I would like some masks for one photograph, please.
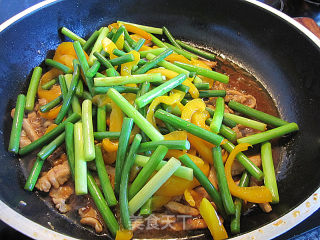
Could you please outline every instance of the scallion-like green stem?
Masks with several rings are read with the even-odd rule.
[[[92,65],[96,59],[96,57],[92,54],[95,52],[100,52],[102,49],[102,41],[107,35],[109,31],[107,27],[103,27],[93,47],[89,56],[89,58],[88,63],[91,67]]]
[[[146,183],[152,174],[156,169],[162,159],[164,158],[168,151],[168,147],[161,145],[159,145],[155,150],[149,159],[147,163],[141,170],[129,188],[128,194],[129,198],[129,200],[133,198],[141,189]]]
[[[289,123],[277,117],[271,115],[252,108],[232,100],[230,102],[229,100],[228,106],[232,109],[245,115],[261,121],[272,126],[279,127],[287,124]]]
[[[207,52],[199,49],[183,42],[179,40],[176,40],[179,45],[183,48],[200,56],[210,60],[215,60],[216,56],[214,54],[210,53]]]
[[[300,130],[299,129],[298,125],[295,123],[291,123],[263,132],[252,135],[238,139],[237,142],[240,143],[248,143],[252,145],[260,143],[271,140],[271,139],[283,136],[283,135],[296,131]]]
[[[228,186],[227,179],[225,173],[224,164],[222,158],[221,146],[217,146],[212,149],[213,159],[214,166],[217,174],[219,189],[223,205],[227,215],[233,215],[235,212],[235,208],[233,200]]]
[[[213,116],[212,121],[210,124],[210,128],[212,132],[218,134],[220,131],[220,127],[221,129],[222,122],[224,115],[224,100],[222,97],[218,97],[216,100],[216,108]]]
[[[92,104],[91,100],[84,100],[82,104],[82,118],[83,132],[84,152],[84,156],[86,161],[90,161],[94,159],[95,157],[95,152],[94,141],[93,130],[92,111]]]
[[[25,95],[21,94],[19,94],[17,98],[17,100],[14,114],[11,131],[9,143],[8,151],[17,154],[19,150],[20,140],[21,133],[22,129],[24,113],[25,106],[25,102],[26,100]]]
[[[61,29],[61,33],[68,37],[69,38],[75,41],[79,41],[82,46],[87,42],[82,38],[80,37],[76,34],[67,28],[66,27],[62,27]]]
[[[267,129],[267,125],[264,123],[263,123],[250,119],[244,117],[229,113],[224,113],[224,117],[225,116],[230,119],[234,121],[238,124],[240,124],[244,126],[250,127],[251,128],[256,129],[260,131],[265,131]]]
[[[163,34],[163,30],[161,28],[153,27],[142,25],[132,23],[123,21],[116,21],[119,23],[127,24],[135,26],[149,33],[159,34],[161,35]]]
[[[146,201],[166,182],[181,165],[180,161],[174,158],[171,158],[166,165],[159,170],[144,186],[129,202],[128,207],[129,205],[129,213],[132,215],[141,208]]]
[[[71,174],[74,180],[75,157],[74,146],[74,124],[73,124],[69,122],[65,125],[65,143],[67,156]]]
[[[261,144],[261,154],[262,166],[264,173],[264,182],[265,186],[269,189],[272,195],[272,203],[278,203],[279,201],[279,196],[275,171],[273,162],[271,144],[270,142],[265,142]]]
[[[44,162],[45,161],[38,157],[37,157],[30,172],[25,184],[24,189],[28,191],[33,191],[34,187],[35,186],[39,176]]]
[[[193,169],[188,167],[182,166],[180,166],[174,173],[175,176],[191,181],[193,180]],[[150,157],[145,156],[141,155],[136,155],[135,162],[135,164],[141,167],[144,167],[147,163],[148,162]],[[164,161],[160,161],[159,165],[156,168],[157,172],[158,171],[168,162]]]
[[[138,151],[139,152],[153,151],[153,150],[157,149],[158,146],[164,146],[168,148],[168,149],[185,150],[189,150],[190,148],[190,144],[188,140],[163,140],[159,141],[154,141],[141,143],[141,144]]]
[[[118,85],[122,85],[134,83],[136,84],[141,83],[147,81],[149,82],[162,81],[162,77],[161,73],[151,73],[149,74],[143,74],[127,76],[108,77],[100,78],[94,78],[94,85],[97,87],[101,86],[102,87],[108,87]]]
[[[110,132],[106,131],[104,132],[94,132],[93,135],[94,135],[94,139],[99,141],[104,139],[105,138],[114,139],[118,139],[120,136],[120,132]]]
[[[120,143],[118,147],[116,159],[115,172],[115,191],[119,196],[121,178],[123,167],[125,160],[126,155],[129,142],[129,140],[133,125],[133,120],[134,119],[125,117],[123,120],[122,128],[120,133],[119,140]]]
[[[120,209],[120,214],[121,222],[125,230],[126,229],[131,230],[132,226],[131,225],[130,215],[132,215],[128,206],[128,186],[130,170],[132,167],[134,163],[135,156],[140,144],[141,140],[141,136],[140,134],[136,134],[133,141],[129,152],[125,162],[121,176],[120,191],[119,197]]]
[[[105,166],[103,158],[101,149],[99,145],[95,145],[95,161],[98,174],[102,190],[107,203],[108,203],[108,206],[114,206],[117,204],[117,200],[115,196],[114,192],[112,188],[108,174],[106,170],[106,166]]]
[[[161,134],[158,130],[154,128],[154,126],[150,123],[123,97],[120,93],[113,89],[110,89],[107,94],[120,108],[126,115],[132,118],[133,118],[134,122],[138,125],[141,130],[145,132],[148,137],[153,141],[163,140],[164,137]]]
[[[48,157],[64,142],[65,138],[65,133],[62,133],[55,139],[47,145],[41,149],[41,151],[36,155],[43,160],[44,160]]]
[[[154,99],[159,96],[161,96],[170,91],[181,84],[188,77],[184,74],[179,74],[179,75],[169,80],[157,87],[146,93],[135,100],[135,102],[139,108],[143,107],[150,103]]]
[[[74,124],[74,139],[75,159],[75,192],[78,196],[79,195],[87,194],[88,191],[87,186],[87,165],[84,154],[83,133],[83,124],[80,122],[78,122]]]
[[[220,136],[204,129],[196,125],[182,119],[169,113],[164,111],[160,109],[155,112],[155,117],[161,120],[170,124],[174,127],[178,129],[182,129],[211,143],[218,146],[222,143],[223,139],[224,138]]]
[[[35,99],[37,91],[41,76],[42,72],[42,68],[40,67],[36,67],[33,72],[29,85],[26,97],[25,104],[25,110],[30,112],[34,110],[34,107]]]
[[[100,132],[105,132],[106,130],[106,105],[102,106],[98,106],[97,111],[97,131]]]
[[[226,75],[204,68],[188,64],[175,61],[174,64],[191,72],[196,72],[196,74],[204,76],[223,83],[228,83],[229,81],[229,77]]]
[[[45,59],[45,64],[52,67],[60,70],[66,74],[69,74],[73,72],[73,70],[65,65],[61,63],[51,59]]]

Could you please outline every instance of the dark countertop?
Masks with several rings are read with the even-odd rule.
[[[312,0],[305,0],[307,1],[299,0],[261,0],[259,1],[264,2],[278,9],[280,9],[287,14],[292,17],[311,17],[320,27],[320,4],[311,4]],[[320,239],[320,209],[307,219],[292,229],[278,237],[274,240],[294,239],[295,240]],[[33,5],[42,1],[43,0],[12,0],[2,1],[0,0],[0,24],[16,14]],[[23,239],[30,239],[11,228],[4,223],[0,221],[0,239],[14,239],[18,240]]]

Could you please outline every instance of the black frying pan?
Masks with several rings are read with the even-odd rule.
[[[101,0],[83,1],[69,0],[56,2],[36,11],[11,25],[0,33],[0,97],[2,101],[0,108],[1,115],[0,122],[0,151],[1,155],[0,180],[0,201],[2,219],[22,231],[36,238],[53,236],[46,230],[40,229],[34,236],[24,220],[18,215],[13,215],[8,207],[30,220],[49,228],[48,221],[57,232],[78,238],[102,239],[106,236],[99,236],[74,223],[56,212],[48,203],[39,199],[38,194],[24,191],[23,186],[25,181],[18,158],[7,152],[8,141],[11,125],[10,111],[18,93],[26,88],[26,79],[32,69],[44,60],[48,51],[56,48],[62,39],[56,31],[64,25],[81,36],[88,36],[96,29],[119,19],[154,26],[167,26],[177,38],[188,40],[222,53],[252,72],[266,88],[274,99],[281,115],[284,120],[298,122],[301,131],[293,137],[282,139],[284,146],[281,156],[281,164],[278,169],[278,183],[281,203],[273,206],[272,214],[265,214],[257,211],[242,218],[242,232],[251,231],[269,223],[264,229],[269,232],[260,231],[261,238],[268,238],[279,234],[300,221],[317,209],[320,204],[312,194],[319,193],[320,177],[319,171],[320,165],[320,125],[319,95],[320,85],[320,44],[313,41],[295,26],[274,13],[246,1],[232,0],[217,1],[203,0],[194,1],[180,0],[176,1],[144,0],[136,1],[124,0],[112,1]],[[299,205],[302,217],[290,221],[289,212]],[[205,238],[209,234],[205,231],[189,233]],[[309,214],[305,209],[306,199],[311,196],[309,205]],[[279,218],[285,216],[287,220],[279,223]],[[273,229],[277,224],[282,226]],[[21,204],[21,200],[28,204]]]

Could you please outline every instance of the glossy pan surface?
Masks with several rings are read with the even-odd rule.
[[[3,204],[31,220],[50,229],[49,222],[57,232],[77,238],[94,239],[106,238],[99,236],[62,216],[47,203],[39,199],[38,194],[23,191],[25,179],[20,166],[20,160],[7,152],[8,142],[11,126],[10,111],[19,92],[25,91],[31,70],[44,60],[49,50],[54,50],[64,37],[57,34],[59,28],[65,26],[81,36],[88,36],[96,29],[117,20],[121,20],[154,26],[167,26],[177,38],[187,40],[222,53],[251,72],[263,84],[275,101],[282,118],[288,121],[297,122],[301,130],[291,138],[281,138],[284,147],[281,154],[281,163],[278,169],[278,182],[280,198],[280,204],[274,205],[272,213],[266,214],[257,211],[242,218],[242,232],[250,231],[277,220],[302,203],[319,189],[320,183],[320,147],[320,109],[318,105],[320,98],[320,67],[319,69],[320,53],[319,43],[313,41],[297,28],[274,13],[249,2],[236,0],[214,1],[206,0],[192,1],[180,0],[174,1],[146,0],[132,1],[128,0],[114,1],[101,0],[83,1],[70,0],[66,1],[57,1],[35,11],[12,24],[0,32],[0,102],[0,159],[1,163],[0,174],[0,199]],[[205,238],[202,231],[189,233]],[[314,199],[315,208],[319,208],[319,202]],[[1,216],[5,222],[11,216]],[[275,230],[272,236],[276,236],[280,233]]]

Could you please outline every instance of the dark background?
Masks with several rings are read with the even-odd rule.
[[[284,12],[292,17],[310,17],[320,26],[320,1],[318,0],[259,0],[265,3]],[[275,239],[277,240],[289,239],[291,238],[295,240],[316,239],[320,239],[320,209],[307,219],[286,233]],[[0,0],[0,24],[16,14],[33,5],[37,3],[41,2],[41,0]],[[30,239],[23,235],[8,226],[4,223],[0,221],[0,239]],[[318,1],[319,3],[315,3]]]

